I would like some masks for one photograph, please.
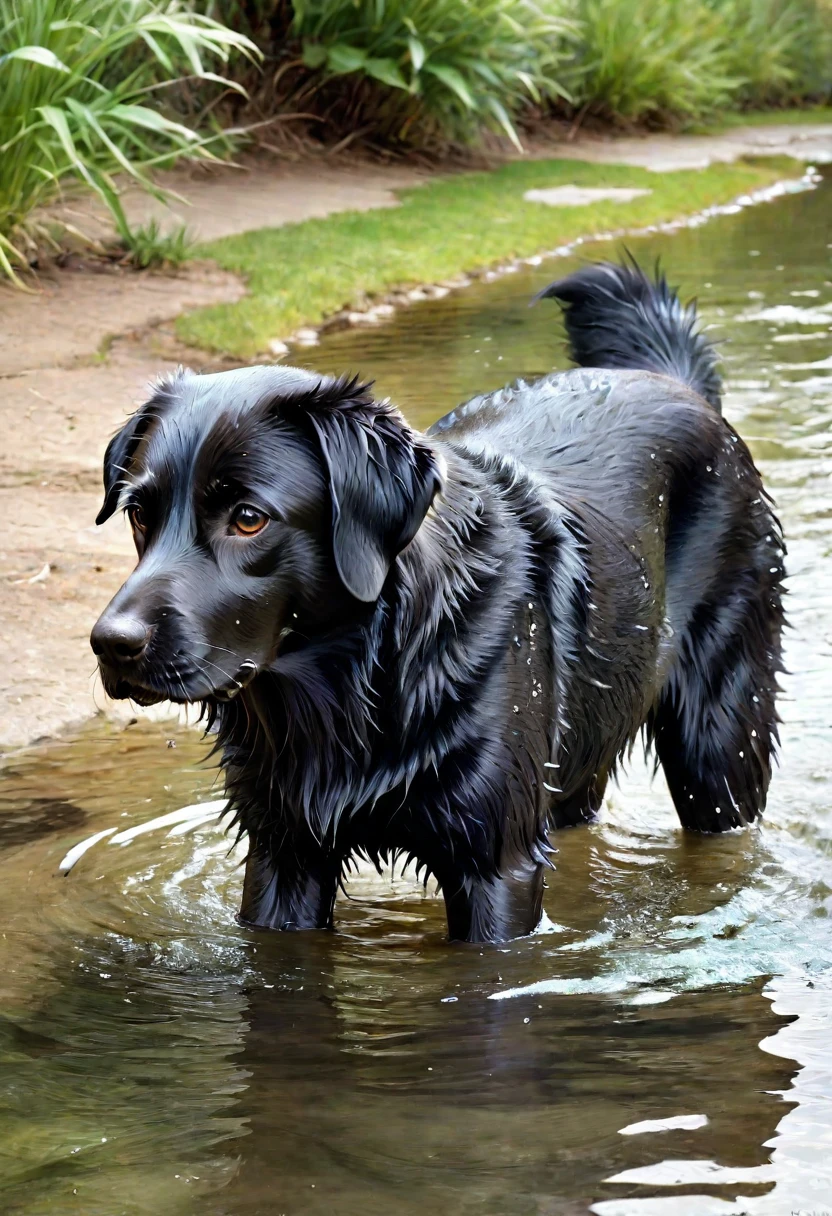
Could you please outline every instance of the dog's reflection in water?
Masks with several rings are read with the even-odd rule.
[[[234,1179],[223,1193],[224,1211],[238,1216],[258,1212],[402,1214],[477,1212],[585,1212],[592,1199],[620,1197],[621,1188],[603,1182],[616,1172],[673,1157],[748,1167],[768,1162],[765,1148],[785,1110],[778,1092],[787,1089],[795,1066],[759,1050],[758,1043],[783,1025],[759,991],[763,981],[676,996],[664,1005],[629,1007],[616,996],[552,995],[493,1001],[476,985],[507,962],[464,952],[447,967],[447,988],[438,983],[435,966],[420,966],[414,951],[377,941],[360,949],[343,936],[321,935],[287,954],[280,943],[264,967],[275,987],[250,991],[243,1053],[236,1061],[248,1078],[232,1109],[250,1133],[228,1147],[241,1155]],[[682,1115],[707,1115],[706,1125],[661,1135],[621,1136],[619,1130],[637,1121]],[[419,947],[438,959],[441,924],[436,912],[434,945]],[[460,992],[456,1002],[442,1003],[446,992]]]

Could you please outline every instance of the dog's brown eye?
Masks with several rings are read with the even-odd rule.
[[[252,536],[260,532],[268,522],[268,515],[251,506],[243,505],[236,509],[232,517],[232,528],[239,534],[245,536]]]
[[[134,530],[142,534],[146,533],[147,529],[147,523],[144,515],[142,511],[139,507],[132,507],[129,512],[129,516],[131,524]]]

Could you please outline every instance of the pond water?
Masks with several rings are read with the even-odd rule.
[[[0,1211],[40,1214],[274,1216],[573,1216],[695,1216],[832,1211],[832,284],[832,176],[818,188],[630,245],[648,263],[659,255],[725,344],[728,416],[748,439],[779,504],[789,542],[790,610],[781,761],[763,827],[710,840],[681,834],[664,787],[635,762],[593,826],[562,833],[547,895],[548,931],[502,948],[448,946],[441,901],[410,883],[359,877],[338,903],[336,934],[253,935],[234,925],[242,872],[211,810],[156,825],[159,816],[221,795],[197,732],[144,722],[122,730],[98,723],[75,739],[38,747],[7,764],[0,780]],[[526,308],[531,294],[578,259],[546,262],[403,313],[382,329],[334,334],[307,361],[324,370],[362,370],[423,426],[473,392],[566,365],[554,307]],[[69,847],[109,828],[64,877],[57,869]],[[612,253],[605,245],[587,247],[581,256]]]

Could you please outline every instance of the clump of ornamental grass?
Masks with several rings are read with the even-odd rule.
[[[191,80],[225,89],[241,88],[214,68],[225,69],[234,52],[253,57],[259,53],[248,38],[174,0],[0,0],[0,273],[20,283],[16,268],[25,267],[39,242],[55,240],[36,216],[37,209],[58,199],[69,185],[83,184],[109,207],[120,239],[127,244],[131,233],[120,199],[119,178],[126,179],[159,197],[165,193],[152,181],[151,172],[183,158],[213,158],[216,135],[182,121],[166,106],[166,90]]]

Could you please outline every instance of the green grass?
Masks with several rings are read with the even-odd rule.
[[[809,108],[755,109],[740,111],[728,111],[705,123],[696,123],[685,128],[688,132],[700,134],[714,134],[729,129],[750,126],[825,124],[832,123],[832,106],[818,106]]]
[[[790,105],[830,96],[829,62],[832,55],[832,9],[822,0],[564,0],[576,25],[573,55],[562,62],[560,81],[579,109],[611,120],[675,126],[680,122],[714,120],[722,111]]]
[[[198,252],[246,278],[251,293],[239,303],[208,307],[183,315],[176,324],[180,338],[189,344],[241,359],[252,359],[266,350],[271,339],[285,337],[304,324],[314,325],[341,308],[402,286],[439,281],[516,257],[538,254],[575,239],[621,228],[634,228],[689,215],[787,177],[798,177],[803,169],[792,160],[772,159],[662,174],[624,166],[593,165],[572,161],[513,162],[492,171],[446,177],[400,192],[401,207],[361,213],[350,212],[226,238],[201,247]],[[554,208],[522,200],[525,190],[571,183],[587,186],[642,186],[654,192],[627,204],[603,202],[584,207]]]
[[[665,125],[670,118],[697,118],[729,104],[737,83],[729,73],[729,58],[726,51],[726,27],[721,15],[702,0],[577,0],[572,4],[579,25],[573,56],[564,69],[564,83],[576,106],[607,119]]]

